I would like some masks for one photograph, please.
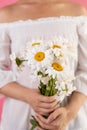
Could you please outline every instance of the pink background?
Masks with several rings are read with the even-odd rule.
[[[19,0],[0,0],[0,6],[1,8],[7,5],[15,3],[15,2]],[[70,0],[73,2],[77,2],[83,5],[87,8],[87,0]],[[2,98],[0,101],[0,116],[1,114],[2,108],[4,99]]]
[[[16,2],[17,1],[19,0],[0,0],[0,7],[4,7],[3,6],[11,4]],[[71,0],[71,1],[80,3],[86,7],[87,7],[87,0]]]

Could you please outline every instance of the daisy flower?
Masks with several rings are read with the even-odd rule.
[[[45,72],[47,74],[50,76],[53,76],[53,78],[57,77],[59,79],[57,80],[62,80],[64,76],[65,78],[66,76],[67,68],[64,66],[65,65],[58,62],[52,62],[51,66],[49,66]]]
[[[28,65],[32,67],[31,68],[38,70],[40,70],[42,68],[46,68],[47,67],[52,63],[53,59],[52,53],[51,50],[44,50],[46,49],[40,46],[37,47],[37,46],[33,48],[27,53],[28,63]]]

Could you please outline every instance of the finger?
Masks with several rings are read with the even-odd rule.
[[[49,125],[49,122],[48,124],[46,119],[43,119],[45,118],[39,115],[37,116],[36,117],[37,121],[38,121],[40,126],[41,126],[42,129],[52,130],[56,129],[56,127],[51,125]]]
[[[40,100],[41,102],[50,103],[54,102],[56,99],[57,95],[52,96],[48,97],[50,96],[46,96],[40,95]]]
[[[38,119],[42,121],[43,123],[48,124],[48,120],[42,116],[36,113],[36,119]]]
[[[62,108],[57,108],[54,112],[49,115],[48,120],[49,123],[56,119],[59,115],[60,116],[62,110],[60,109]]]
[[[57,100],[55,100],[55,101],[51,103],[46,103],[42,102],[37,106],[39,107],[49,109],[56,108],[54,107],[59,105]]]
[[[57,101],[57,104],[55,106],[54,111],[60,107],[60,105]]]
[[[40,105],[42,106],[38,106],[38,109],[36,111],[37,113],[43,115],[47,115],[49,112],[49,114],[54,111],[59,107],[61,106],[56,102],[58,101],[54,102],[54,103],[50,105],[49,103],[49,105],[44,103],[42,104]],[[42,107],[44,108],[39,108]],[[44,110],[43,111],[43,109],[44,109]]]
[[[56,119],[52,122],[50,123],[54,126],[59,127],[61,124],[61,122],[57,119],[59,118]]]
[[[53,112],[53,109],[47,109],[43,108],[39,108],[35,111],[38,113],[42,115],[47,115],[52,112]]]
[[[45,130],[40,127],[37,127],[37,130]]]
[[[62,130],[66,127],[66,121],[65,120],[60,117],[62,116],[60,116],[54,120],[51,124],[57,127],[58,128],[62,128]]]

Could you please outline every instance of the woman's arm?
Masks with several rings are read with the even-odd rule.
[[[27,99],[29,95],[30,91],[29,89],[16,83],[17,82],[14,82],[10,83],[1,88],[0,89],[0,93],[8,97],[9,97],[19,100],[26,102],[28,102]],[[27,96],[27,94],[28,94],[28,95]]]
[[[35,111],[36,112],[40,114],[45,114],[49,113],[54,110],[57,105],[57,100],[56,102],[55,96],[49,97],[48,97],[41,95],[38,89],[30,89],[20,85],[18,83],[14,82],[13,82],[11,83],[10,83],[1,88],[0,89],[0,94],[3,94],[7,96],[8,97],[22,101],[26,103],[27,103],[32,106],[32,107]]]
[[[73,117],[74,119],[80,109],[83,105],[87,99],[87,95],[86,97],[84,94],[78,92],[74,92],[71,97],[69,103],[66,107],[67,111],[68,109],[68,115],[70,121],[71,119],[72,121]]]

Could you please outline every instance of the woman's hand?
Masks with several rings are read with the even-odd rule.
[[[37,114],[36,119],[39,123],[41,127],[36,128],[39,130],[65,130],[67,125],[68,125],[69,121],[68,112],[66,108],[64,107],[65,108],[61,107],[60,107],[58,108],[52,113],[50,115],[48,118],[49,119],[46,119],[40,115],[38,115]]]
[[[59,108],[58,108],[49,116],[48,121],[50,123],[54,126],[57,128],[54,130],[65,130],[67,126],[70,121],[68,109],[65,108],[67,107],[61,107]]]
[[[84,103],[87,99],[87,97],[84,95],[78,92],[73,92],[73,93],[70,99],[68,104],[66,105],[68,106],[56,108],[49,116],[48,119],[43,118],[41,115],[37,115],[36,118],[39,123],[41,127],[38,127],[38,130],[46,130],[44,129],[51,130],[65,130],[70,121],[75,118],[78,112]]]
[[[47,115],[48,114],[56,109],[57,106],[58,108],[58,103],[56,99],[56,94],[55,96],[51,96],[49,97],[41,95],[38,89],[30,89],[27,97],[27,102],[29,103],[36,113],[43,115]]]

